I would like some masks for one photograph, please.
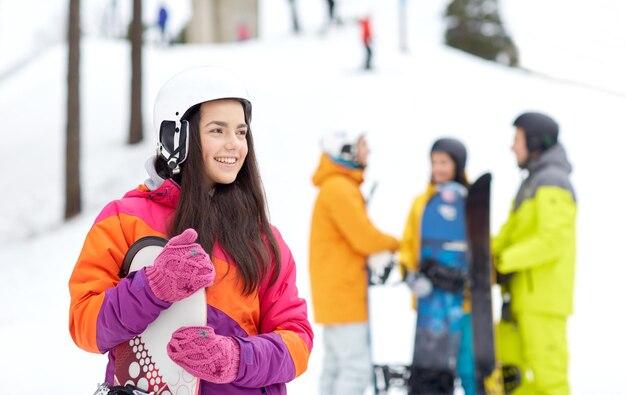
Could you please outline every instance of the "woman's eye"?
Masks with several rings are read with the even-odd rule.
[[[215,128],[208,131],[211,133],[221,133],[222,131],[222,129],[220,128]]]
[[[237,133],[237,134],[242,136],[246,136],[248,131],[245,129],[241,130],[240,129]]]

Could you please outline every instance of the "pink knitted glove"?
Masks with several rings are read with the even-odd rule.
[[[184,299],[202,288],[212,286],[215,275],[214,266],[208,255],[199,244],[195,243],[197,236],[196,230],[189,228],[179,235],[172,238],[166,245],[154,261],[153,266],[145,267],[149,285],[154,294],[163,301],[174,302]]]
[[[240,351],[240,346],[232,337],[217,335],[212,327],[206,326],[192,326],[188,327],[182,327],[175,331],[167,347],[167,352],[171,359],[194,376],[209,382],[219,384],[230,383],[236,379],[239,371]]]

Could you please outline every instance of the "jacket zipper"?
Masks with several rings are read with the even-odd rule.
[[[528,271],[527,274],[529,292],[534,292],[534,287],[532,279],[532,275],[531,271]]]

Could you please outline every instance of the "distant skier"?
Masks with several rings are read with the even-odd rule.
[[[368,284],[367,264],[372,270],[378,270],[391,261],[392,254],[400,245],[396,238],[382,232],[372,223],[367,214],[365,201],[358,186],[363,182],[369,151],[365,136],[339,132],[326,135],[322,141],[323,152],[318,167],[313,176],[313,184],[320,189],[313,208],[310,236],[309,256],[311,288],[315,321],[323,326],[323,362],[319,393],[326,395],[363,395],[373,376],[370,355],[367,296]]]
[[[329,23],[335,22],[334,21],[335,17],[334,13],[335,9],[335,0],[327,0],[328,9],[329,17]]]
[[[236,29],[236,33],[237,41],[245,41],[249,39],[250,39],[250,30],[247,23],[246,22],[242,20],[237,24]]]
[[[158,28],[159,28],[161,44],[168,45],[169,43],[169,39],[167,30],[168,14],[167,9],[163,3],[159,8],[157,22]]]
[[[338,18],[336,17],[335,10],[335,0],[327,0],[328,11],[328,15],[329,19],[328,20],[328,24],[331,25],[339,22]]]
[[[336,0],[324,0],[327,5],[328,14],[328,19],[322,23],[322,26],[320,31],[320,35],[325,35],[330,31],[333,26],[337,26],[342,24],[342,20],[337,13]]]
[[[371,70],[372,66],[372,46],[371,48],[372,40],[371,17],[368,15],[358,20],[361,28],[361,37],[364,47],[366,55],[365,59],[364,70]]]
[[[500,274],[504,302],[502,320],[497,327],[498,357],[503,363],[516,365],[522,369],[522,384],[513,394],[540,394],[565,395],[570,393],[568,381],[568,349],[566,333],[567,317],[572,314],[574,278],[577,202],[570,178],[571,167],[563,147],[558,141],[559,125],[548,115],[534,112],[520,114],[514,121],[515,137],[512,147],[519,167],[528,172],[513,202],[509,216],[492,243],[495,268]]]
[[[425,338],[430,336],[429,330],[435,328],[450,338],[443,347],[456,344],[458,348],[452,351],[452,357],[455,361],[456,371],[449,369],[449,359],[444,360],[444,366],[440,366],[423,350],[416,350],[409,385],[409,394],[453,394],[455,376],[459,376],[466,395],[476,395],[473,354],[470,306],[464,279],[461,271],[455,271],[436,260],[423,258],[425,235],[436,233],[445,241],[463,242],[467,240],[456,240],[464,232],[465,224],[462,220],[458,227],[450,226],[447,233],[439,230],[440,223],[426,220],[431,218],[432,213],[444,213],[444,208],[453,211],[455,199],[463,199],[468,183],[465,172],[467,154],[464,145],[460,141],[450,138],[443,138],[435,141],[431,149],[431,178],[425,192],[415,198],[405,225],[400,252],[400,268],[404,276],[416,295],[421,298],[430,295],[433,289],[451,290],[456,288],[455,292],[465,296],[450,304],[450,294],[441,294],[442,305],[437,302],[437,310],[448,307],[449,311],[437,311],[438,318],[425,316],[430,313],[426,310],[420,310],[424,324],[424,338],[420,339],[416,338],[416,344],[426,344],[426,348],[438,353],[445,353],[445,349],[441,350],[436,349],[435,339],[431,342]],[[465,253],[462,249],[457,253],[452,251],[441,252],[441,257],[447,256],[465,264],[465,273],[467,273],[467,261]],[[463,314],[457,317],[453,310],[462,307]],[[437,321],[432,327],[426,320]],[[445,199],[441,203],[435,196],[441,196]],[[454,220],[450,211],[447,219]],[[428,300],[423,303],[432,303]],[[444,335],[437,334],[438,338]]]
[[[297,9],[296,0],[289,0],[290,7],[291,11],[292,21],[292,29],[294,34],[298,34],[300,31],[300,26]]]

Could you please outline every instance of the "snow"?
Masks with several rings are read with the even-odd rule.
[[[533,66],[547,74],[585,81],[588,86],[556,81],[496,65],[441,46],[443,2],[409,2],[409,53],[398,52],[396,4],[372,0],[364,6],[355,0],[344,0],[344,11],[354,16],[366,8],[373,12],[375,70],[369,74],[360,70],[363,55],[357,27],[350,22],[320,34],[324,16],[323,2],[299,1],[304,32],[299,36],[290,36],[287,3],[262,2],[262,39],[239,44],[201,45],[168,48],[149,46],[145,49],[145,142],[132,147],[125,144],[128,126],[130,49],[126,42],[89,35],[82,43],[81,178],[83,189],[83,215],[63,223],[66,48],[44,22],[34,20],[24,25],[28,1],[10,2],[0,0],[0,10],[25,5],[16,18],[1,17],[2,38],[13,23],[44,35],[52,41],[42,46],[24,42],[25,58],[4,41],[0,41],[0,74],[36,51],[37,56],[0,80],[0,109],[4,164],[8,165],[1,178],[7,189],[0,197],[0,351],[0,394],[89,394],[103,378],[106,357],[81,351],[73,344],[67,328],[69,300],[67,282],[89,227],[103,205],[144,181],[143,161],[155,150],[150,111],[157,90],[167,77],[182,68],[199,64],[221,64],[239,72],[249,89],[254,103],[253,133],[273,223],[281,230],[298,264],[298,286],[303,297],[310,301],[307,264],[310,215],[316,191],[309,181],[319,158],[318,138],[330,129],[345,128],[366,130],[372,151],[363,191],[367,193],[375,180],[378,184],[369,209],[374,222],[387,232],[400,236],[412,198],[426,186],[429,170],[427,154],[433,139],[445,135],[458,137],[469,147],[468,174],[472,180],[485,171],[493,172],[492,233],[502,224],[521,177],[509,148],[513,137],[512,120],[520,112],[535,108],[551,114],[560,122],[563,142],[574,165],[573,181],[579,201],[577,270],[575,312],[569,323],[572,394],[625,394],[626,388],[618,384],[626,342],[621,332],[625,321],[617,304],[624,298],[620,291],[626,271],[618,246],[624,241],[619,228],[626,220],[622,200],[626,190],[617,166],[623,151],[624,78],[610,67],[576,67],[549,38],[543,47],[536,37],[550,37],[546,16],[528,25],[537,8],[553,13],[556,8],[535,1],[503,3],[503,15],[518,39]],[[398,285],[372,292],[375,357],[384,362],[404,362],[410,358],[412,316],[406,289]],[[563,29],[610,33],[610,39],[585,51],[587,57],[617,65],[623,53],[617,43],[623,28],[616,13],[621,4],[595,0],[584,24],[561,20]],[[316,341],[307,372],[288,385],[291,394],[316,394],[321,364],[321,332],[315,324]],[[66,1],[44,2],[61,21]],[[574,1],[572,9],[587,10],[592,2]],[[587,29],[587,22],[594,21],[594,29]],[[603,8],[605,18],[596,17]]]
[[[626,80],[623,76],[623,71],[626,67],[626,53],[625,49],[626,35],[626,2],[619,0],[599,0],[591,2],[584,0],[552,0],[548,2],[539,0],[526,0],[522,2],[511,0],[501,0],[503,18],[522,54],[522,63],[524,67],[540,71],[549,75],[572,81],[577,81],[621,95],[626,95]],[[563,10],[567,10],[567,14],[563,16]]]

